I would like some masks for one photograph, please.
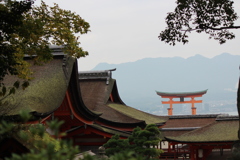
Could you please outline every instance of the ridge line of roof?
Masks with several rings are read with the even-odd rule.
[[[174,137],[171,138],[170,136],[170,138],[165,136],[164,137],[165,139],[169,141],[170,140],[171,141],[183,143],[197,143],[194,141],[186,141],[178,140],[174,139]],[[219,143],[219,141],[198,141],[200,142],[196,142],[199,143]],[[230,143],[235,141],[237,140],[228,140],[224,141],[221,141],[221,143],[224,143],[229,142]]]
[[[205,90],[190,92],[169,92],[157,91],[155,90],[157,94],[161,96],[168,95],[186,95],[201,94],[205,94],[206,93],[208,89],[205,89]]]
[[[135,120],[138,120],[140,122],[145,122],[146,124],[146,121],[145,120],[137,119],[132,116],[130,116],[120,111],[115,109],[115,108],[110,107],[109,104],[106,104],[106,106],[111,108],[115,110],[117,112],[124,115],[129,117]],[[121,103],[120,105],[122,105]],[[128,105],[127,107],[129,107]]]
[[[171,119],[187,119],[202,118],[216,118],[220,115],[222,114],[204,114],[202,115],[178,115],[168,116],[170,120]]]
[[[106,126],[99,124],[95,123],[89,126],[94,126],[92,127],[97,126],[98,126],[109,129],[120,132],[128,134],[131,134],[131,132],[122,130],[120,130]]]
[[[61,56],[68,55],[64,53],[62,49],[64,48],[64,46],[50,45],[49,48],[51,50],[51,54],[55,57],[57,56]],[[24,58],[28,58],[35,57],[38,55],[30,55],[26,54],[25,53]]]
[[[96,79],[101,79],[105,80],[106,78],[106,84],[109,84],[109,80],[112,79],[112,71],[115,71],[116,69],[115,67],[114,69],[104,70],[83,71],[78,72],[78,79],[81,80]]]
[[[202,127],[180,127],[176,128],[160,128],[161,131],[189,131],[201,128]]]
[[[239,116],[235,115],[232,115],[225,114],[217,116],[216,121],[226,121],[239,120]]]

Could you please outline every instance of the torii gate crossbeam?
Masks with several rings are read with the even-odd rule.
[[[195,103],[202,103],[202,100],[196,100],[193,98],[199,97],[203,97],[201,96],[207,92],[207,90],[202,90],[204,91],[190,92],[162,92],[156,91],[157,94],[163,98],[169,98],[169,101],[162,101],[162,104],[168,104],[171,106],[168,109],[168,115],[173,115],[173,104],[189,103],[193,105],[191,106],[192,114],[192,115],[196,115],[196,110]],[[184,101],[184,98],[190,98],[192,99],[188,101]],[[180,98],[180,100],[178,101],[174,101],[173,98]]]

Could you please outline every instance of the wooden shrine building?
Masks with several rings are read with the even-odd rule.
[[[231,143],[237,138],[234,133],[237,132],[238,123],[236,119],[217,118],[219,115],[196,115],[196,109],[193,103],[201,103],[202,101],[193,99],[196,97],[200,97],[208,91],[206,90],[197,92],[179,93],[156,92],[163,98],[171,98],[166,104],[170,104],[169,115],[172,115],[172,105],[176,103],[191,103],[193,115],[183,116],[158,116],[147,113],[128,106],[122,101],[118,92],[117,81],[112,78],[112,73],[115,69],[108,70],[79,72],[77,60],[62,53],[61,48],[56,46],[51,48],[53,53],[53,60],[46,64],[38,66],[33,64],[31,57],[26,57],[26,61],[32,64],[31,68],[33,72],[34,79],[30,81],[30,86],[24,90],[19,90],[13,95],[9,96],[7,100],[11,99],[6,107],[6,115],[13,118],[17,116],[20,110],[28,110],[32,116],[30,123],[41,123],[45,125],[47,121],[50,121],[54,119],[63,120],[64,122],[59,131],[67,133],[62,139],[71,139],[75,145],[78,145],[81,151],[91,150],[96,153],[98,147],[107,142],[113,135],[118,134],[121,138],[125,138],[129,136],[134,128],[138,126],[143,128],[148,124],[156,124],[161,130],[164,136],[163,142],[168,142],[168,147],[166,153],[176,158],[177,152],[179,153],[182,146],[187,147],[189,156],[193,160],[199,160],[193,157],[208,157],[217,145],[219,150],[229,149]],[[16,80],[16,76],[9,76],[5,78],[5,84],[11,86]],[[24,149],[21,144],[16,145],[16,152],[21,151]],[[11,144],[20,142],[14,140],[13,142],[9,140],[8,142],[1,142]],[[173,101],[174,98],[180,98],[180,101]],[[185,101],[184,98],[191,98],[191,101]],[[231,133],[225,133],[231,129]],[[217,133],[220,136],[213,136]]]
[[[8,106],[6,106],[7,115],[10,117],[16,117],[19,113],[20,110],[28,110],[32,115],[31,124],[42,122],[41,123],[46,124],[46,122],[54,119],[63,120],[65,123],[61,126],[60,131],[68,134],[62,139],[69,139],[73,140],[74,144],[79,146],[82,151],[89,150],[96,151],[98,147],[104,144],[115,134],[119,134],[121,138],[126,138],[130,135],[134,128],[138,126],[143,128],[148,124],[156,124],[159,128],[166,123],[168,117],[154,115],[147,113],[141,111],[128,106],[122,101],[119,95],[116,80],[112,78],[112,73],[115,69],[111,70],[93,71],[79,72],[77,60],[64,54],[58,46],[50,48],[52,49],[53,58],[49,63],[42,65],[35,65],[31,57],[26,57],[25,60],[31,64],[34,79],[30,81],[30,86],[24,90],[18,90],[15,95],[9,96],[6,100],[10,99]],[[5,84],[10,86],[16,81],[17,77],[13,76],[9,76],[5,78]]]
[[[168,154],[172,154],[172,159],[176,160],[180,158],[180,159],[201,160],[208,160],[212,159],[217,160],[230,158],[232,155],[232,146],[238,139],[239,118],[238,116],[219,115],[213,122],[206,125],[184,133],[176,135],[171,135],[169,134],[165,136],[165,140],[169,142]],[[208,118],[210,123],[213,116]]]
[[[195,98],[200,97],[202,97],[203,94],[206,94],[207,90],[202,90],[204,91],[188,92],[162,92],[156,91],[157,95],[161,96],[163,98],[169,98],[169,101],[162,101],[162,104],[168,104],[171,106],[168,109],[168,115],[173,115],[173,104],[177,104],[190,103],[191,105],[192,115],[196,115],[196,110],[195,103],[202,103],[202,100],[195,100]],[[179,101],[173,100],[175,98],[179,98]],[[186,102],[185,98],[190,98],[190,100],[187,100]]]

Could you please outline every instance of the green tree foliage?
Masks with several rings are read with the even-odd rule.
[[[73,146],[71,141],[62,140],[57,138],[65,135],[60,133],[59,134],[59,129],[62,123],[64,122],[55,120],[49,122],[45,125],[41,124],[25,124],[31,116],[27,111],[23,111],[20,113],[21,121],[17,124],[10,122],[2,121],[0,124],[0,142],[6,138],[14,138],[21,142],[23,146],[27,146],[30,150],[30,152],[21,154],[21,155],[13,153],[10,157],[3,157],[7,160],[66,160],[71,160],[75,159],[76,154],[80,152],[77,146]],[[145,158],[140,155],[138,155],[131,151],[125,150],[123,148],[127,147],[123,145],[127,145],[130,143],[125,143],[124,140],[120,140],[118,136],[113,136],[113,141],[110,141],[111,145],[115,146],[118,148],[115,153],[111,155],[108,159],[111,160],[144,160]],[[84,155],[83,160],[102,160],[107,158],[100,158],[97,156]],[[46,128],[52,130],[54,134],[55,139],[46,132]],[[121,148],[115,145],[114,140],[118,140],[122,142]]]
[[[15,54],[17,49],[16,46],[11,43],[12,35],[19,32],[17,28],[23,27],[24,13],[28,12],[31,8],[33,1],[30,0],[26,1],[28,0],[24,1],[5,1],[4,4],[1,0],[0,7],[0,106],[3,105],[1,102],[2,99],[6,98],[6,96],[10,94],[14,94],[16,89],[18,89],[20,85],[20,81],[16,81],[10,89],[9,87],[9,89],[5,87],[3,82],[2,82],[4,77],[9,74],[13,75],[17,75],[18,73],[17,67],[21,64],[17,62]],[[22,87],[23,89],[27,87],[28,86],[28,82],[26,81],[22,83]]]
[[[139,127],[138,127],[133,130],[133,134],[129,137],[129,142],[132,144],[131,147],[137,154],[140,154],[146,156],[147,158],[154,157],[159,157],[160,155],[163,151],[159,149],[155,148],[159,143],[161,141],[160,136],[160,132],[158,128],[155,124],[150,124],[146,126],[144,130],[143,130]]]
[[[120,153],[116,153],[108,158],[110,159],[108,160],[144,160],[145,158],[140,155],[136,155],[134,152],[128,151],[130,152],[125,151]]]
[[[21,2],[15,1],[5,1],[4,4],[1,0],[0,7],[0,81],[2,81],[5,75],[9,74],[13,74],[13,75],[17,74],[17,71],[16,66],[18,65],[14,54],[16,51],[15,44],[14,46],[11,42],[10,44],[13,34],[20,32],[18,28],[23,27],[24,13],[28,12],[31,8],[33,1],[19,1]]]
[[[240,27],[235,25],[234,23],[238,18],[237,14],[234,10],[233,5],[234,2],[230,0],[176,0],[177,6],[173,12],[169,12],[166,18],[167,28],[159,34],[159,38],[160,40],[170,44],[170,45],[174,45],[178,42],[182,42],[184,44],[188,42],[188,33],[195,31],[198,33],[206,32],[204,33],[209,34],[209,38],[212,38],[219,41],[220,45],[224,43],[228,40],[235,38],[235,34],[228,30],[235,29],[239,29]]]
[[[78,15],[70,11],[61,9],[56,3],[53,7],[51,7],[42,2],[40,6],[34,6],[33,4],[34,0],[22,0],[18,1],[12,0],[0,0],[0,107],[7,104],[2,101],[4,99],[8,96],[15,93],[16,89],[20,88],[25,89],[29,84],[29,80],[32,79],[31,75],[30,64],[24,61],[24,56],[27,55],[34,60],[35,64],[40,65],[46,63],[52,59],[51,51],[49,47],[51,45],[59,45],[63,46],[63,52],[73,57],[77,58],[85,56],[89,54],[80,47],[79,36],[82,34],[86,34],[89,30],[90,25]],[[43,124],[31,125],[24,124],[29,120],[30,116],[27,112],[20,113],[22,120],[22,124],[16,124],[9,122],[3,120],[7,111],[0,110],[0,141],[6,138],[13,137],[21,140],[28,145],[32,146],[30,152],[31,153],[19,155],[15,154],[8,160],[30,160],[34,159],[39,160],[45,159],[60,160],[73,159],[76,153],[79,153],[78,148],[73,146],[70,142],[59,140],[59,141],[52,138],[45,132],[46,128]],[[10,87],[4,85],[4,78],[8,75],[14,75],[25,81],[17,81]],[[55,137],[59,137],[61,135],[58,130],[62,122],[53,121],[47,124],[51,130],[55,131]]]
[[[6,1],[1,1],[0,6],[0,78],[0,97],[6,96],[9,94],[13,94],[17,88],[21,85],[23,89],[27,87],[29,83],[27,82],[32,79],[31,75],[30,64],[24,61],[24,56],[28,55],[33,58],[35,64],[42,64],[47,62],[52,59],[51,51],[49,47],[51,45],[59,45],[63,46],[63,52],[69,55],[77,58],[87,56],[88,52],[83,50],[80,46],[79,37],[82,34],[86,34],[89,30],[90,25],[78,15],[68,10],[61,9],[56,3],[53,7],[51,7],[42,2],[40,6],[33,6],[33,0],[14,1],[8,0]],[[22,79],[27,80],[19,85],[19,82],[8,90],[4,85],[4,77],[7,75],[15,75]]]
[[[59,126],[64,122],[55,120],[49,122],[45,125],[41,124],[25,124],[29,119],[31,117],[28,112],[24,111],[20,113],[21,123],[15,124],[11,122],[2,121],[0,124],[0,142],[6,138],[12,138],[16,139],[22,143],[22,144],[30,149],[29,153],[22,154],[20,155],[13,153],[11,157],[5,157],[6,160],[47,160],[63,160],[70,159],[68,160],[74,159],[76,154],[80,152],[77,146],[73,146],[71,142],[58,139],[58,138],[63,135],[59,133]],[[54,138],[46,132],[46,127],[55,132],[54,133]]]
[[[141,155],[145,158],[148,159],[153,158],[161,156],[160,155],[163,151],[159,149],[155,148],[161,140],[159,137],[160,137],[160,132],[158,128],[155,124],[148,124],[143,131],[140,127],[136,127],[133,131],[132,135],[127,138],[129,139],[122,140],[124,139],[120,139],[118,135],[113,136],[105,145],[103,146],[107,148],[106,150],[106,154],[109,155],[113,155],[117,153],[124,153],[122,152],[132,151],[136,153],[136,155]]]
[[[108,140],[109,141],[105,144],[104,145],[105,148],[107,148],[106,151],[106,155],[113,155],[117,153],[122,153],[128,151],[129,151],[130,143],[129,145],[129,140],[127,139],[120,139],[120,136],[119,135],[115,135],[113,136],[112,137],[112,138]]]

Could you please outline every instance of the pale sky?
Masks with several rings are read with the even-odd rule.
[[[81,47],[85,50],[89,52],[89,56],[79,59],[79,70],[81,71],[90,70],[100,63],[104,62],[112,64],[116,64],[136,61],[140,59],[151,57],[151,58],[160,57],[172,57],[177,56],[187,58],[199,54],[210,58],[225,52],[235,55],[240,55],[240,29],[231,31],[235,32],[236,38],[222,45],[219,44],[218,41],[213,40],[209,40],[207,35],[194,33],[190,34],[189,43],[184,45],[177,43],[174,47],[159,40],[158,37],[159,33],[166,28],[165,19],[168,12],[172,12],[176,6],[175,0],[60,0],[44,0],[48,5],[52,5],[55,1],[61,8],[73,11],[80,15],[85,20],[90,23],[90,28],[91,32],[80,37]],[[240,17],[240,0],[234,0],[235,9]],[[36,4],[40,4],[40,0],[36,0]],[[240,21],[239,19],[236,25],[240,25]]]

